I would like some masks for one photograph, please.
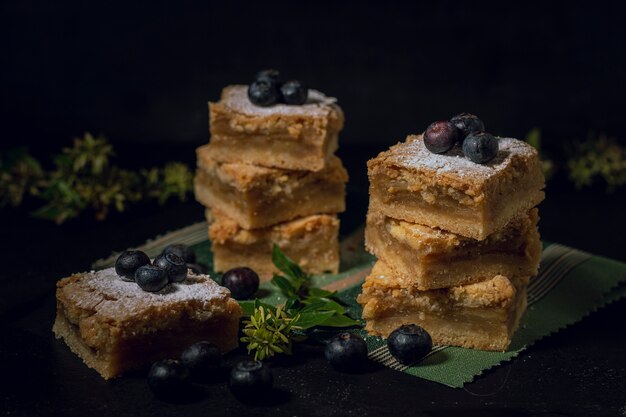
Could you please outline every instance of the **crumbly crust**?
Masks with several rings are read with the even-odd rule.
[[[406,311],[395,315],[376,317],[366,321],[365,329],[369,334],[377,336],[388,337],[390,333],[399,327],[406,324],[417,324],[426,329],[431,336],[434,344],[446,346],[458,346],[473,349],[493,351],[506,351],[511,343],[512,337],[519,324],[527,305],[527,286],[522,286],[519,290],[515,305],[507,311],[495,311],[481,310],[479,314],[467,314],[462,310],[443,316],[422,311]]]
[[[336,215],[319,214],[304,217],[265,228],[248,230],[241,227],[237,222],[218,210],[209,210],[206,218],[210,221],[209,232],[209,237],[212,243],[212,249],[214,256],[214,266],[217,271],[222,272],[233,267],[246,266],[253,268],[265,280],[269,279],[277,270],[271,260],[272,247],[275,243],[291,258],[300,265],[305,272],[315,274],[326,272],[337,273],[339,265],[339,246],[338,241],[339,221]]]
[[[528,277],[510,278],[499,275],[484,281],[465,285],[423,291],[414,286],[407,287],[385,263],[378,260],[363,285],[363,292],[357,299],[364,307],[364,317],[366,317],[367,303],[373,298],[379,298],[384,295],[394,300],[385,306],[378,304],[377,310],[401,310],[408,306],[420,307],[429,311],[444,312],[449,309],[460,308],[489,308],[496,307],[503,308],[512,304],[516,294],[516,288],[524,282],[528,282]]]
[[[369,210],[365,233],[366,249],[378,258],[385,262],[404,284],[423,290],[461,285],[484,280],[495,275],[503,275],[511,277],[536,275],[538,269],[542,244],[537,230],[538,210],[533,208],[530,212],[519,215],[503,228],[481,241],[461,236],[442,230],[390,218],[379,212]]]
[[[406,141],[393,146],[368,162],[368,173],[370,180],[371,205],[391,217],[443,229],[468,237],[481,240],[502,227],[521,212],[527,211],[543,200],[544,179],[541,171],[537,152],[529,145],[519,140],[508,138],[499,138],[500,150],[496,158],[486,164],[476,164],[463,157],[461,150],[457,147],[445,154],[433,154],[426,149],[421,136],[410,135]]]
[[[325,168],[319,172],[303,171],[295,171],[262,167],[241,163],[220,163],[215,160],[207,147],[202,147],[198,150],[199,166],[194,182],[195,197],[204,206],[225,212],[245,229],[263,228],[300,217],[321,213],[337,213],[345,210],[345,186],[348,176],[339,158],[333,156]]]
[[[423,291],[418,290],[414,287],[405,287],[388,266],[378,260],[363,285],[363,290],[356,300],[363,306],[363,318],[367,321],[366,330],[372,334],[387,337],[390,332],[402,324],[415,323],[423,326],[433,337],[434,342],[440,344],[449,344],[480,349],[495,350],[505,350],[510,342],[510,338],[525,307],[526,290],[528,278],[511,278],[499,276],[480,282],[461,286]]]
[[[267,189],[275,195],[288,192],[300,183],[315,182],[345,183],[348,181],[348,174],[339,158],[333,155],[329,158],[328,163],[323,170],[316,172],[280,169],[238,162],[232,162],[222,163],[215,159],[208,144],[196,149],[198,167],[202,170],[213,173],[218,177],[220,181],[240,191],[244,192],[260,188]]]
[[[215,342],[223,353],[237,347],[237,330],[242,311],[237,302],[231,298],[228,290],[218,285],[208,276],[190,274],[185,281],[169,285],[160,292],[152,293],[142,291],[136,283],[122,280],[111,267],[101,271],[76,274],[57,282],[57,318],[53,330],[58,338],[63,338],[71,349],[105,378],[111,378],[131,369],[138,369],[168,353],[181,351],[192,341],[207,339]]]

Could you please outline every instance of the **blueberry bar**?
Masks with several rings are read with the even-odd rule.
[[[319,171],[323,169],[331,156],[337,150],[338,134],[344,125],[344,114],[334,98],[328,97],[316,90],[309,90],[308,101],[301,105],[276,104],[266,107],[257,106],[251,103],[247,95],[247,85],[232,85],[223,89],[220,100],[209,104],[210,147],[216,160],[223,162],[243,162],[263,166],[295,170]]]
[[[231,296],[227,289],[218,285],[208,275],[195,275],[190,272],[184,281],[170,284],[161,291],[154,293],[143,291],[135,282],[122,280],[112,267],[104,270],[76,274],[57,282],[57,311],[53,331],[56,337],[64,340],[68,347],[90,367],[94,369],[105,379],[113,378],[127,371],[145,368],[157,360],[178,357],[183,350],[193,343],[203,340],[213,342],[223,354],[237,347],[239,320],[242,315],[241,307]]]
[[[409,135],[405,142],[398,143],[368,162],[368,174],[370,182],[370,208],[389,217],[444,230],[477,240],[482,240],[503,227],[519,214],[526,212],[544,199],[544,180],[537,151],[525,142],[509,138],[498,138],[499,150],[495,158],[484,164],[474,163],[465,157],[460,147],[456,146],[444,154],[432,154],[424,145],[422,136]]]

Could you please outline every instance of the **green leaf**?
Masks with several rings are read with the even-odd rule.
[[[285,277],[278,275],[274,275],[271,281],[271,283],[277,287],[288,297],[297,297],[297,290]]]
[[[332,327],[346,327],[355,326],[359,325],[359,322],[345,315],[341,315],[335,314],[321,324],[321,326]]]
[[[335,294],[337,292],[332,292],[316,287],[311,287],[313,288],[309,288],[309,292],[308,293],[309,297],[329,297]]]
[[[266,310],[270,308],[273,312],[275,308],[271,305],[266,303],[261,302],[258,298],[254,300],[246,300],[238,301],[239,305],[243,308],[243,317],[250,317],[254,312],[255,308],[262,307]]]
[[[335,301],[327,298],[312,298],[304,301],[305,305],[302,311],[313,310],[319,310],[334,311],[339,314],[345,313],[345,307],[344,307]]]
[[[301,329],[308,329],[317,326],[321,325],[337,313],[333,311],[310,311],[308,312],[302,312],[297,324]]]
[[[255,306],[255,302],[250,300],[246,300],[242,301],[239,301],[239,305],[240,305],[243,311],[243,317],[247,317],[251,316],[254,312]]]
[[[300,303],[296,295],[287,299],[284,306],[284,310],[289,312],[290,311],[298,308]]]
[[[274,243],[272,251],[272,261],[277,268],[287,276],[287,278],[291,278],[293,280],[301,282],[307,279],[306,275],[298,265],[286,256],[278,246]]]

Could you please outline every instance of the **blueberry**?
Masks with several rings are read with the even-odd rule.
[[[492,135],[486,132],[475,132],[470,134],[464,139],[462,147],[463,148],[463,152],[467,158],[476,163],[482,164],[487,162],[494,158],[497,155],[499,148],[498,140]]]
[[[284,103],[291,105],[300,105],[304,104],[307,100],[308,96],[308,90],[300,81],[296,80],[292,80],[284,83],[280,88],[281,96]]]
[[[259,282],[260,282],[258,274],[253,270],[247,267],[240,267],[231,269],[225,272],[222,277],[222,285],[230,290],[233,297],[237,300],[247,299],[256,293],[259,287]]]
[[[450,121],[453,124],[460,130],[460,135],[459,140],[463,140],[467,135],[473,132],[484,131],[485,129],[484,123],[476,116],[472,114],[468,113],[461,113],[451,118]]]
[[[460,130],[450,122],[446,121],[436,121],[428,126],[423,137],[425,146],[430,152],[439,154],[444,153],[451,149],[459,139]]]
[[[166,271],[170,283],[171,282],[179,282],[184,281],[187,276],[187,272],[188,270],[187,265],[183,259],[173,253],[160,254],[153,262],[153,266],[154,265]]]
[[[137,269],[135,273],[135,280],[137,283],[144,291],[155,292],[159,291],[167,285],[169,281],[167,272],[164,269],[154,265],[144,265]]]
[[[187,268],[192,270],[191,271],[195,274],[200,275],[206,275],[208,271],[206,267],[200,264],[196,263],[187,263]]]
[[[219,350],[215,344],[207,341],[200,341],[191,345],[182,352],[181,357],[181,361],[190,371],[195,376],[203,376],[220,366],[221,360],[221,355]]]
[[[392,356],[396,358],[401,363],[407,365],[413,364],[430,352],[432,348],[432,339],[428,332],[418,325],[412,324],[403,325],[391,333],[387,340],[388,349]]]
[[[196,256],[193,250],[189,246],[182,244],[171,244],[166,246],[162,252],[162,254],[173,253],[178,256],[182,258],[186,263],[196,263]]]
[[[274,85],[274,86],[278,86],[281,84],[279,71],[274,69],[266,69],[259,72],[255,75],[254,81],[264,81]]]
[[[167,359],[154,363],[151,367],[148,374],[147,382],[152,391],[159,397],[174,397],[182,394],[185,389],[189,386],[190,378],[190,374],[188,368],[179,361],[170,359]]]
[[[353,333],[347,332],[342,332],[333,337],[326,346],[325,351],[325,357],[335,369],[345,371],[354,371],[360,369],[366,362],[368,356],[366,343],[361,337]]]
[[[260,81],[254,81],[248,88],[248,97],[250,101],[254,104],[258,106],[269,106],[278,102],[279,100],[279,91],[277,86],[264,80]]]
[[[119,276],[128,280],[134,280],[134,276],[137,269],[142,266],[149,264],[151,259],[142,251],[130,250],[124,252],[119,255],[115,263],[115,271]]]
[[[269,392],[273,384],[273,375],[268,365],[260,361],[250,360],[244,360],[237,363],[232,369],[229,380],[229,387],[235,395],[245,397],[253,396]]]

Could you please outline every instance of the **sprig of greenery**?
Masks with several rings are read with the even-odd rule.
[[[250,312],[244,305],[244,314],[250,315],[250,319],[245,321],[244,336],[241,341],[248,344],[247,348],[249,353],[255,350],[255,358],[265,358],[270,357],[277,353],[291,353],[291,343],[297,335],[306,336],[306,332],[318,327],[349,327],[359,325],[359,322],[348,316],[345,307],[334,297],[336,293],[312,286],[311,277],[283,253],[278,246],[273,245],[272,261],[282,274],[275,274],[270,282],[287,298],[283,306],[275,307],[262,303],[257,299],[254,304],[254,309]]]
[[[182,201],[186,201],[187,196],[193,192],[193,175],[185,164],[178,162],[171,162],[166,164],[163,169],[153,168],[141,172],[145,182],[147,196],[156,199],[161,205],[172,197],[176,197]]]
[[[162,204],[171,198],[186,199],[193,189],[193,175],[186,165],[176,162],[167,163],[164,168],[153,168],[137,172],[120,168],[111,164],[111,159],[114,155],[113,147],[103,136],[95,137],[87,132],[83,138],[75,138],[72,147],[64,148],[61,154],[53,158],[54,168],[50,171],[44,171],[39,162],[23,150],[0,156],[0,208],[7,205],[18,206],[23,202],[25,195],[43,200],[45,204],[32,214],[36,217],[53,220],[60,224],[89,210],[94,212],[97,219],[104,220],[112,209],[119,212],[125,211],[130,204],[145,200],[155,200]]]
[[[603,181],[606,185],[607,191],[612,192],[617,188],[626,184],[626,147],[619,145],[614,138],[609,138],[604,135],[597,137],[591,134],[586,141],[576,141],[567,149],[568,157],[567,164],[569,179],[574,182],[576,188],[581,188],[585,186],[590,186],[599,181]]]
[[[36,196],[39,195],[44,175],[43,169],[38,161],[34,158],[23,148],[19,148],[0,156],[0,208],[9,205],[16,207],[22,204],[25,196],[30,195]]]
[[[273,245],[272,260],[275,265],[284,275],[275,274],[271,281],[287,298],[283,309],[291,314],[300,314],[298,325],[303,329],[308,329],[316,326],[335,327],[346,327],[358,325],[358,322],[349,317],[346,313],[346,309],[334,297],[335,293],[311,286],[311,277],[303,272],[301,268],[284,254],[277,245]]]
[[[243,332],[245,336],[241,338],[241,341],[248,344],[247,347],[248,353],[255,352],[255,360],[263,360],[277,353],[291,354],[292,339],[291,334],[293,330],[300,329],[297,325],[300,315],[290,317],[280,306],[276,308],[262,304],[256,299],[254,312],[249,319],[244,321],[245,326]]]

